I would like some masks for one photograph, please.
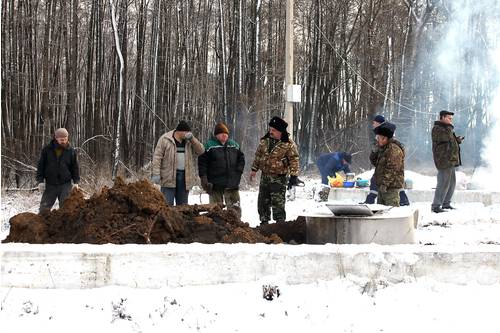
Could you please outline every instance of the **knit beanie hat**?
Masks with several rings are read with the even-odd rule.
[[[191,129],[189,125],[186,121],[182,120],[180,120],[175,130],[178,131],[182,131],[187,132],[191,131]]]
[[[227,126],[223,123],[221,122],[216,125],[214,129],[214,136],[218,135],[219,134],[224,133],[229,135],[229,130]]]
[[[288,123],[282,119],[276,116],[274,116],[271,120],[269,124],[269,126],[274,128],[280,132],[286,132],[286,129],[288,125]]]
[[[375,134],[384,136],[390,139],[391,138],[394,136],[394,133],[396,129],[396,125],[393,124],[388,122],[386,122],[382,124],[374,129]]]
[[[385,121],[385,117],[382,115],[377,115],[376,117],[375,115],[374,121],[375,121],[379,123],[384,123]]]
[[[68,137],[69,135],[68,131],[64,128],[58,128],[55,132],[54,134],[55,138],[61,138]]]

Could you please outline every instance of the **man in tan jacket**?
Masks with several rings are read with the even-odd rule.
[[[174,200],[176,205],[187,204],[189,191],[196,183],[197,178],[195,171],[195,158],[204,152],[204,148],[200,141],[194,137],[189,126],[185,121],[181,120],[175,130],[170,131],[162,135],[158,141],[153,157],[153,171],[152,182],[161,186],[161,191],[170,205],[174,205]]]

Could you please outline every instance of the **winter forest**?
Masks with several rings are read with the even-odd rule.
[[[58,126],[69,128],[71,145],[78,149],[83,179],[87,182],[110,176],[115,159],[122,174],[147,173],[158,137],[184,119],[191,123],[194,134],[204,141],[208,139],[217,121],[225,121],[247,156],[247,165],[251,163],[258,140],[266,131],[269,119],[274,115],[283,115],[284,101],[285,0],[69,0],[2,0],[1,5],[1,124],[2,184],[8,187],[32,186],[40,150]],[[357,152],[352,165],[360,170],[369,168],[368,154],[372,140],[371,119],[380,112],[397,125],[397,137],[407,148],[407,167],[433,169],[430,135],[431,128],[441,108],[455,112],[455,130],[467,138],[462,146],[463,165],[472,169],[482,164],[483,143],[495,123],[494,107],[499,83],[499,5],[497,1],[449,0],[294,0],[294,83],[301,85],[302,101],[294,106],[294,138],[299,148],[303,171],[311,167],[321,152],[340,150]]]

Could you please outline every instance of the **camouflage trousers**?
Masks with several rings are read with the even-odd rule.
[[[220,190],[213,190],[209,197],[209,203],[224,203],[228,209],[233,209],[237,212],[239,217],[241,218],[241,214],[240,197],[238,189],[225,189]]]
[[[378,198],[377,203],[382,205],[398,207],[400,206],[400,198],[399,189],[389,189],[385,192],[378,192]]]
[[[271,208],[274,221],[286,221],[286,216],[285,207],[286,197],[285,199],[287,180],[286,175],[270,175],[262,174],[259,187],[258,202],[258,211],[261,222],[268,222],[271,218]]]

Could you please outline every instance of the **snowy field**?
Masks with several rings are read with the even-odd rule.
[[[375,277],[347,276],[326,281],[319,280],[315,283],[289,285],[273,276],[249,283],[233,283],[204,286],[186,286],[174,288],[146,289],[119,287],[115,286],[82,290],[48,289],[0,288],[0,332],[24,332],[37,330],[44,332],[90,332],[248,332],[252,331],[371,332],[498,332],[500,325],[498,310],[500,306],[500,281],[492,285],[442,283],[431,279],[410,276],[398,283]],[[474,250],[486,248],[498,252],[500,241],[500,204],[488,205],[473,202],[456,205],[459,209],[441,214],[430,213],[430,202],[411,203],[421,211],[416,235],[419,245],[412,246],[428,250],[437,244]],[[37,212],[40,197],[37,192],[27,195],[8,194],[1,197],[2,231],[0,239],[4,239],[9,232],[6,223],[11,216],[24,211]],[[298,188],[296,200],[287,203],[288,220],[294,219],[307,209],[320,208],[322,204],[313,200],[313,192],[320,186],[317,179],[307,179],[305,188]],[[257,191],[241,191],[243,220],[254,226],[258,225],[257,202]],[[435,185],[435,178],[411,173],[415,189],[432,189]],[[263,284],[279,287],[280,296],[269,300],[263,298]],[[208,196],[194,193],[189,197],[190,203],[208,203]],[[466,176],[460,175],[459,186],[466,186]],[[240,244],[229,245],[237,250]],[[379,245],[362,245],[375,248]]]

